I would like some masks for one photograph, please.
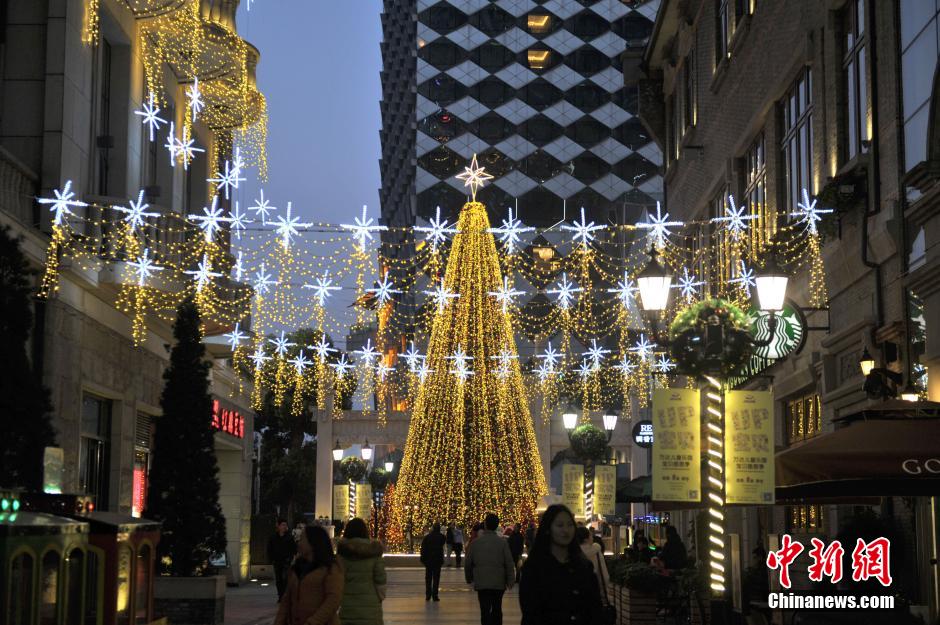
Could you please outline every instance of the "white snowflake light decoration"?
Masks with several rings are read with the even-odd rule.
[[[510,285],[508,276],[504,276],[502,286],[496,291],[489,291],[488,294],[492,296],[501,304],[502,310],[504,313],[508,312],[509,306],[513,304],[513,299],[518,296],[523,295],[523,291],[513,289]]]
[[[60,226],[64,224],[67,216],[75,216],[70,207],[85,207],[89,204],[74,199],[76,194],[71,190],[72,181],[68,180],[65,184],[62,190],[53,190],[55,198],[38,198],[38,203],[44,205],[51,205],[50,210],[54,215],[53,222],[54,226]]]
[[[379,361],[376,366],[376,374],[379,380],[384,382],[392,371],[394,371],[394,367],[390,366],[383,361]]]
[[[435,370],[429,368],[426,362],[422,361],[422,362],[415,372],[420,382],[424,383],[427,377],[432,373],[434,373]]]
[[[322,335],[319,341],[313,345],[308,347],[313,350],[321,362],[325,362],[328,357],[330,352],[337,352],[338,350],[331,347],[325,334]]]
[[[513,255],[521,240],[520,233],[535,231],[534,227],[523,226],[521,221],[514,217],[512,207],[508,208],[508,219],[502,221],[501,227],[497,228],[490,228],[488,232],[499,235],[499,239],[506,247],[506,251],[507,255]]]
[[[389,228],[385,226],[374,224],[373,218],[367,216],[367,205],[363,205],[362,210],[362,218],[354,217],[354,224],[339,224],[343,228],[352,231],[353,237],[357,242],[357,250],[361,253],[365,253],[367,241],[374,239],[372,232],[385,231]]]
[[[652,366],[653,370],[659,373],[667,373],[676,368],[676,364],[665,354],[661,354]]]
[[[597,346],[597,339],[592,339],[592,346],[583,353],[584,358],[591,361],[594,367],[596,368],[600,367],[601,363],[607,354],[608,354],[612,351],[601,346]]]
[[[354,365],[348,361],[345,354],[341,354],[340,359],[334,363],[330,363],[330,367],[334,369],[337,375],[344,378],[346,374],[353,369],[354,369]]]
[[[592,221],[588,223],[585,214],[585,209],[582,207],[580,211],[581,221],[575,221],[570,225],[564,224],[560,226],[562,230],[571,231],[575,233],[573,237],[574,241],[585,247],[589,245],[595,238],[594,232],[606,229],[605,225],[597,225]]]
[[[596,367],[589,360],[586,359],[581,362],[581,364],[577,367],[576,372],[583,381],[596,371]]]
[[[366,291],[375,294],[380,305],[383,305],[391,299],[393,294],[399,294],[403,291],[393,288],[394,284],[389,282],[387,274],[372,288],[366,289]]]
[[[249,210],[253,211],[256,217],[260,217],[262,225],[266,225],[269,214],[270,213],[277,209],[270,204],[269,200],[265,199],[264,194],[264,189],[259,189],[260,198],[255,200],[255,205],[250,207]]]
[[[648,361],[652,354],[656,344],[649,341],[645,336],[645,334],[641,333],[639,338],[633,347],[629,348],[628,351],[635,352],[640,359]]]
[[[357,355],[362,362],[368,367],[372,366],[373,361],[381,356],[381,354],[371,343],[371,339],[367,339],[367,343],[361,348],[352,352],[352,353]]]
[[[149,127],[149,141],[152,142],[155,140],[155,132],[160,129],[160,124],[166,124],[168,121],[158,116],[161,110],[155,103],[154,95],[151,92],[147,102],[143,103],[141,109],[134,111],[135,115],[142,117],[142,124]]]
[[[468,362],[474,358],[468,355],[463,349],[459,344],[453,355],[447,356],[445,357],[449,360],[455,360],[455,366],[459,368],[465,368]]]
[[[234,280],[237,282],[241,282],[244,273],[243,256],[243,252],[239,250],[236,256],[236,260],[233,266],[234,276]]]
[[[474,153],[470,167],[466,167],[464,173],[454,176],[459,180],[463,181],[465,187],[470,187],[472,200],[476,202],[476,195],[477,191],[480,187],[484,186],[485,182],[494,178],[493,176],[485,172],[485,168],[478,166],[477,155]]]
[[[574,294],[584,289],[577,287],[576,283],[569,281],[566,273],[562,273],[562,277],[561,281],[557,283],[555,289],[546,290],[546,293],[556,295],[559,306],[564,310],[568,309],[574,301]]]
[[[624,376],[627,376],[633,373],[637,369],[637,365],[631,361],[627,355],[623,355],[620,360],[613,368],[619,372]]]
[[[268,339],[268,341],[275,346],[275,352],[277,356],[283,358],[287,353],[290,347],[296,346],[296,343],[290,341],[283,329],[279,336],[272,339]]]
[[[728,281],[731,284],[737,284],[750,296],[752,287],[756,287],[756,279],[754,269],[746,266],[745,261],[741,258],[738,265],[738,270],[735,277]]]
[[[818,230],[817,225],[822,219],[821,215],[832,213],[834,209],[825,209],[817,208],[817,199],[811,199],[805,187],[802,191],[803,201],[797,204],[798,212],[792,213],[789,216],[798,217],[798,223],[803,223],[806,230],[810,235],[818,235]]]
[[[554,370],[555,366],[559,361],[561,357],[560,353],[552,347],[551,341],[548,341],[546,349],[542,354],[537,354],[536,357],[543,360],[550,371]]]
[[[206,242],[213,242],[216,233],[222,229],[221,223],[231,222],[231,218],[223,217],[223,210],[218,205],[218,195],[213,196],[211,207],[204,207],[204,215],[194,214],[187,215],[188,219],[197,223],[204,233]]]
[[[403,353],[403,357],[407,364],[409,370],[413,373],[417,371],[419,361],[422,361],[426,358],[416,348],[414,343],[412,340],[409,350]]]
[[[260,297],[266,294],[270,291],[272,286],[278,285],[279,281],[272,279],[272,275],[267,273],[265,270],[265,263],[262,262],[259,267],[259,271],[256,272],[254,281],[252,286],[257,296]]]
[[[128,261],[127,265],[133,268],[134,272],[137,276],[137,285],[141,287],[145,286],[147,281],[155,271],[162,271],[166,268],[156,265],[150,257],[150,252],[149,248],[145,248],[140,256],[134,261]]]
[[[537,367],[535,371],[538,377],[540,382],[545,382],[555,371],[553,367],[546,361]]]
[[[444,278],[441,278],[441,282],[435,289],[422,291],[427,295],[431,296],[435,303],[438,312],[442,312],[450,301],[459,298],[460,294],[450,291],[445,285]]]
[[[454,234],[459,233],[457,229],[449,226],[448,220],[441,220],[440,214],[441,210],[439,205],[436,208],[436,217],[429,220],[430,226],[414,226],[415,231],[427,233],[425,240],[431,243],[432,251],[437,251],[438,246],[446,241],[448,234]]]
[[[498,355],[490,356],[490,358],[499,361],[495,372],[496,376],[500,379],[505,379],[510,375],[512,363],[516,356],[510,350],[503,348]]]
[[[327,298],[331,295],[330,291],[337,291],[342,290],[342,287],[332,285],[333,281],[329,276],[329,270],[325,270],[324,274],[316,279],[316,284],[304,284],[302,288],[312,289],[315,297],[319,306],[323,307]]]
[[[211,262],[205,253],[202,260],[198,265],[196,270],[189,270],[182,272],[191,275],[196,282],[196,290],[199,294],[211,280],[214,277],[222,277],[222,273],[211,271]]]
[[[247,214],[241,212],[237,199],[235,202],[235,210],[229,213],[230,230],[235,233],[236,239],[241,240],[241,234],[246,228],[247,224],[253,223],[253,221],[247,218]]]
[[[314,363],[307,358],[301,350],[296,357],[287,361],[289,364],[293,365],[298,376],[302,376],[306,368]]]
[[[266,355],[262,346],[258,345],[255,351],[247,357],[253,362],[256,370],[259,370],[263,368],[265,363],[266,362],[272,359],[272,357]]]
[[[112,210],[124,213],[123,221],[127,224],[132,232],[145,225],[145,218],[150,217],[157,217],[160,215],[155,212],[145,212],[150,205],[144,202],[144,190],[140,190],[137,201],[129,200],[129,207],[119,206],[111,206]]]
[[[629,308],[635,301],[635,297],[639,290],[634,281],[629,276],[628,272],[624,271],[623,281],[618,281],[617,288],[609,288],[606,292],[616,294],[621,303],[624,308]]]
[[[247,180],[239,176],[241,169],[233,169],[230,162],[227,159],[224,163],[223,171],[217,172],[213,178],[208,178],[206,182],[215,183],[217,192],[220,188],[224,192],[226,201],[230,198],[230,190],[238,190],[240,182]]]
[[[734,200],[733,196],[728,195],[728,200],[729,206],[725,208],[725,215],[711,219],[712,223],[726,223],[725,229],[730,233],[732,239],[737,241],[742,238],[748,227],[747,222],[758,218],[759,214],[746,214],[746,206],[737,207]]]
[[[192,121],[195,122],[198,114],[202,111],[205,106],[199,87],[198,77],[195,77],[192,85],[186,89],[186,96],[188,100],[188,107],[191,109]]]
[[[286,216],[278,215],[276,219],[276,226],[275,231],[281,239],[281,243],[285,250],[289,248],[292,242],[294,236],[299,236],[299,228],[307,228],[312,226],[312,223],[304,223],[300,222],[298,217],[292,217],[292,203],[288,202],[286,208]]]
[[[242,341],[247,340],[247,334],[241,332],[239,323],[236,323],[232,331],[223,335],[227,340],[228,343],[233,351],[237,350]]]
[[[691,302],[698,294],[698,287],[702,286],[706,283],[703,281],[697,281],[695,276],[688,273],[688,269],[683,266],[683,275],[673,287],[674,288],[678,289],[687,302]]]
[[[634,224],[636,228],[649,230],[649,235],[654,241],[656,246],[661,248],[665,245],[666,239],[673,233],[668,229],[671,227],[680,227],[684,225],[684,222],[676,221],[668,221],[669,213],[662,214],[661,209],[661,204],[657,201],[655,217],[648,215],[649,221]]]

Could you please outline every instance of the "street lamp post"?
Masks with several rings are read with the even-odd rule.
[[[593,503],[595,471],[595,458],[587,456],[582,459],[584,463],[584,482],[583,487],[585,516],[589,522],[593,516]],[[573,451],[572,434],[577,424],[578,416],[574,413],[564,413],[562,417],[569,443]],[[617,415],[611,414],[605,414],[603,418],[604,427],[607,437],[607,444],[611,441],[617,422]]]
[[[718,594],[725,594],[725,505],[724,414],[723,397],[724,381],[713,375],[705,375],[707,404],[707,438],[709,538],[709,575],[711,589]],[[754,280],[760,309],[769,313],[767,338],[760,340],[750,339],[751,347],[766,346],[772,342],[778,322],[777,315],[783,308],[789,276],[777,266],[774,250],[772,248],[770,257]],[[636,276],[643,311],[658,313],[667,308],[673,275],[659,263],[655,245],[651,251],[649,264]],[[725,333],[719,319],[709,320],[701,338],[706,362],[711,363],[712,373],[721,369],[720,363],[724,350]],[[654,332],[658,345],[669,345],[667,333],[657,333],[654,320]]]

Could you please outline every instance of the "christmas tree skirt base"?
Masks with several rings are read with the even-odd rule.
[[[169,625],[221,625],[224,620],[226,581],[224,576],[212,576],[208,577],[156,577],[154,585],[154,619],[166,618]]]

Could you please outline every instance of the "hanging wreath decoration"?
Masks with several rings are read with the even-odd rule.
[[[342,459],[340,466],[340,470],[345,478],[351,482],[359,482],[366,474],[367,468],[365,462],[357,456],[350,456]]]
[[[724,299],[710,299],[694,304],[677,315],[669,330],[672,347],[672,355],[680,373],[691,376],[715,375],[721,377],[727,377],[736,374],[750,357],[752,349],[748,316],[741,308]]]

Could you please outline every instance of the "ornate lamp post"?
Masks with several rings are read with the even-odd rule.
[[[598,451],[595,447],[601,442],[595,438],[600,432],[594,425],[587,424],[576,428],[578,417],[576,413],[565,413],[562,418],[570,446],[576,457],[584,462],[584,483],[583,487],[585,516],[590,520],[593,515],[593,503],[595,471],[595,462],[603,456],[603,450]],[[612,414],[605,414],[603,420],[606,439],[603,443],[603,449],[611,441],[617,422],[617,416]],[[583,428],[582,437],[576,437],[575,431]],[[593,434],[595,439],[591,440]]]
[[[740,359],[744,359],[751,348],[769,345],[773,340],[778,321],[776,314],[783,309],[789,277],[776,263],[775,254],[771,250],[771,255],[764,267],[754,279],[760,308],[768,313],[768,336],[759,342],[742,330],[729,327],[722,321],[722,313],[726,318],[730,312],[718,305],[713,309],[706,309],[707,316],[702,329],[683,332],[671,343],[666,333],[655,332],[658,344],[671,346],[681,372],[702,377],[708,385],[705,394],[708,401],[706,413],[707,437],[709,541],[709,574],[711,590],[719,594],[725,593],[725,495],[723,377],[740,363],[728,361],[733,352]],[[672,274],[659,263],[655,246],[650,253],[650,262],[636,278],[643,310],[658,313],[667,308],[672,281]]]

